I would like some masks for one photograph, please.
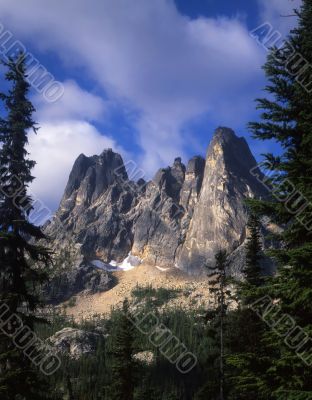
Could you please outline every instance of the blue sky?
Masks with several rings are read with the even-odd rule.
[[[265,81],[261,67],[265,60],[266,52],[250,35],[250,31],[267,21],[285,36],[294,22],[294,18],[282,18],[300,5],[300,0],[99,0],[27,0],[0,0],[0,23],[4,30],[12,33],[12,40],[19,40],[65,88],[63,97],[51,105],[33,89],[31,95],[37,109],[36,117],[41,128],[37,136],[30,135],[30,152],[38,163],[33,174],[37,177],[32,189],[50,208],[56,208],[65,186],[70,169],[76,157],[82,152],[88,155],[98,154],[106,147],[112,147],[123,155],[125,160],[133,160],[151,177],[157,168],[171,164],[176,156],[182,156],[185,163],[194,154],[204,154],[215,128],[221,125],[232,127],[238,135],[246,137],[257,159],[264,152],[277,149],[273,144],[254,142],[246,128],[247,122],[257,118],[254,99],[262,94]]]

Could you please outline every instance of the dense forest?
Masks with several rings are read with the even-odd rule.
[[[130,293],[122,308],[113,309],[109,317],[99,317],[78,323],[57,311],[43,317],[37,311],[45,306],[40,289],[49,278],[49,272],[53,265],[50,252],[40,244],[44,238],[41,229],[28,221],[32,200],[27,194],[28,187],[34,178],[30,173],[35,163],[29,159],[26,149],[28,131],[37,127],[32,117],[35,110],[28,98],[29,87],[23,54],[5,63],[9,92],[0,96],[6,113],[0,120],[0,158],[1,172],[0,216],[0,397],[5,400],[22,399],[117,400],[201,400],[206,399],[249,400],[312,400],[311,363],[312,305],[312,96],[311,92],[312,66],[312,3],[305,0],[301,9],[297,11],[298,25],[290,34],[283,47],[271,47],[264,70],[268,82],[266,88],[267,98],[257,99],[257,106],[261,111],[261,121],[249,123],[251,134],[260,141],[273,140],[281,146],[280,155],[266,154],[263,165],[267,175],[263,181],[271,193],[267,198],[246,203],[249,213],[246,263],[242,281],[235,281],[225,273],[231,260],[222,248],[215,256],[215,266],[207,266],[207,273],[213,277],[210,293],[215,299],[215,308],[190,310],[166,308],[166,302],[177,294],[173,291],[141,287]],[[42,339],[48,338],[65,326],[77,328],[90,332],[101,332],[101,339],[94,354],[75,359],[61,354],[61,366],[51,375],[42,373],[36,365],[34,353],[41,342],[35,340],[27,354],[22,351],[21,337],[17,338],[15,333],[27,327]],[[274,260],[278,270],[273,276],[264,276],[261,269],[263,254],[261,238],[261,221],[263,217],[280,227],[272,239],[277,245],[265,254]],[[19,203],[13,202],[12,192],[16,191],[17,176],[20,187]],[[190,356],[182,363],[181,347]],[[147,355],[145,360],[135,356],[143,352]]]

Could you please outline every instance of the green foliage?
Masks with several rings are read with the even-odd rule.
[[[110,386],[109,392],[111,400],[133,400],[134,386],[133,377],[134,373],[133,348],[133,338],[134,326],[132,320],[132,316],[130,312],[128,299],[126,299],[123,304],[122,310],[117,314],[115,324],[116,322],[116,330],[113,337],[113,342],[112,355],[113,359],[112,368],[112,380]]]
[[[213,318],[210,322],[211,333],[219,335],[219,345],[220,349],[219,362],[219,396],[220,400],[224,400],[225,386],[226,386],[225,381],[224,365],[225,357],[224,358],[225,343],[224,339],[225,333],[225,320],[228,307],[228,303],[231,293],[227,286],[227,275],[226,275],[229,264],[228,253],[224,250],[220,250],[215,255],[215,265],[211,266],[207,266],[209,273],[213,278],[210,282],[211,286],[208,291],[215,297],[215,309],[213,315],[212,313]]]
[[[261,242],[260,223],[258,216],[252,212],[249,217],[247,225],[249,233],[246,246],[246,264],[244,270],[244,281],[236,283],[237,291],[237,299],[239,303],[239,307],[235,312],[231,314],[229,341],[228,346],[229,350],[226,358],[229,387],[228,398],[232,400],[247,400],[253,398],[261,400],[267,400],[271,398],[271,392],[266,379],[262,378],[267,374],[267,370],[269,366],[268,360],[268,350],[263,339],[267,330],[265,324],[253,310],[248,307],[261,296],[261,291],[264,284],[264,278],[261,272],[262,246]]]
[[[150,305],[154,305],[160,307],[166,303],[170,300],[176,298],[180,291],[181,290],[175,289],[159,288],[155,288],[151,285],[145,286],[143,287],[138,285],[134,290],[133,288],[131,295],[138,301],[143,301],[149,303]]]
[[[280,49],[272,48],[264,68],[269,83],[266,88],[268,98],[258,99],[258,108],[263,110],[261,122],[250,124],[254,137],[260,140],[271,139],[281,145],[282,155],[276,156],[269,154],[265,158],[270,174],[269,184],[272,190],[272,196],[265,201],[254,202],[253,207],[256,212],[270,217],[272,221],[284,228],[283,234],[276,235],[276,241],[280,243],[280,248],[270,252],[279,265],[277,274],[266,287],[266,293],[278,302],[283,313],[288,314],[311,338],[312,330],[312,234],[311,229],[312,211],[312,92],[303,86],[303,82],[311,87],[312,39],[312,2],[305,0],[297,13],[299,20],[298,27],[291,32],[287,43]],[[285,398],[285,392],[289,393],[289,398],[299,398],[301,392],[307,399],[312,392],[311,372],[294,350],[287,346],[282,338],[272,333],[268,333],[265,338],[271,349],[271,353],[267,355],[269,359],[269,373],[272,378],[269,384],[274,399]],[[309,64],[308,68],[303,68],[302,60]],[[302,62],[296,63],[300,57]],[[293,397],[290,393],[296,393]]]
[[[29,222],[29,216],[32,210],[32,201],[27,192],[28,186],[34,179],[31,174],[31,170],[36,163],[28,159],[26,148],[28,141],[27,133],[29,129],[37,130],[35,123],[32,118],[34,107],[28,99],[29,85],[26,78],[26,68],[24,56],[22,54],[15,60],[11,59],[4,65],[7,69],[6,80],[10,83],[11,87],[7,94],[1,93],[0,98],[4,103],[6,113],[4,117],[0,119],[0,156],[1,178],[0,213],[0,304],[5,303],[9,308],[9,313],[18,315],[23,325],[33,329],[36,319],[35,313],[40,301],[39,287],[47,278],[45,268],[50,260],[49,252],[44,248],[33,243],[45,237],[40,228]],[[29,400],[40,399],[47,397],[43,389],[41,378],[29,359],[19,350],[15,346],[10,338],[0,333],[0,398],[5,399],[21,398]]]
[[[148,335],[144,334],[139,329],[133,328],[133,335],[132,348],[134,354],[143,351],[151,351],[156,355],[154,364],[132,363],[130,368],[133,375],[134,399],[165,400],[169,398],[185,400],[193,399],[197,391],[207,382],[207,386],[218,386],[218,377],[214,360],[219,357],[218,337],[212,339],[204,320],[204,310],[187,311],[179,309],[166,309],[160,314],[156,305],[145,302],[145,308],[141,311],[143,316],[152,313],[159,318],[159,324],[163,324],[185,345],[187,349],[198,357],[198,364],[189,374],[181,374],[177,369],[151,342]],[[70,318],[55,313],[50,315],[50,325],[39,325],[35,328],[42,338],[47,338],[64,327],[70,326],[93,332],[102,332],[103,336],[94,355],[82,356],[78,361],[62,355],[62,366],[50,379],[50,384],[54,389],[51,393],[52,400],[56,400],[68,396],[67,381],[67,375],[69,374],[75,400],[111,400],[112,392],[115,380],[120,381],[118,369],[119,360],[123,358],[122,346],[117,345],[127,339],[130,327],[121,329],[128,321],[121,322],[124,315],[121,310],[115,309],[109,318],[100,317],[78,324]]]
[[[249,235],[246,246],[246,266],[244,270],[245,279],[247,283],[255,287],[259,286],[263,283],[263,279],[260,262],[263,256],[262,254],[261,233],[261,226],[259,218],[257,214],[251,213],[248,220],[247,227],[249,231]]]

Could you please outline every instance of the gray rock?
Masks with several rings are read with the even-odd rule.
[[[191,214],[198,199],[199,194],[201,189],[205,166],[205,160],[200,156],[194,156],[188,163],[180,197],[180,202],[183,208]]]
[[[55,219],[45,227],[45,233],[52,238],[52,246],[57,254],[67,251],[71,270],[79,270],[95,259],[108,263],[112,260],[120,262],[131,252],[148,263],[164,267],[176,266],[191,274],[202,274],[204,264],[213,261],[214,254],[220,247],[225,248],[231,253],[235,252],[235,271],[237,275],[242,266],[243,256],[237,249],[241,249],[246,237],[246,226],[247,214],[244,202],[246,198],[264,196],[266,191],[249,171],[257,165],[245,139],[237,137],[230,128],[218,128],[215,133],[208,149],[206,161],[200,156],[193,157],[185,168],[180,158],[176,158],[172,166],[159,170],[151,181],[146,182],[142,179],[135,183],[129,179],[121,156],[108,149],[99,156],[87,157],[80,154],[73,167],[65,192]],[[88,269],[83,272],[88,280]]]
[[[115,280],[109,272],[94,267],[94,266],[83,263],[79,263],[72,265],[67,261],[62,264],[56,264],[56,268],[52,273],[49,283],[43,288],[45,296],[45,300],[49,303],[54,304],[58,304],[67,300],[73,296],[83,291],[93,294],[94,293],[107,291],[113,287],[115,283]]]
[[[149,365],[149,366],[155,363],[156,358],[153,352],[151,351],[143,351],[133,355],[133,359],[138,362],[142,364]]]
[[[195,206],[193,216],[186,237],[177,256],[177,266],[182,269],[192,274],[200,274],[203,270],[206,263],[213,264],[215,253],[220,249],[226,249],[231,253],[245,242],[246,234],[247,212],[244,200],[250,198],[265,195],[265,191],[261,184],[251,175],[250,170],[256,167],[256,162],[244,138],[238,138],[232,130],[227,128],[218,128],[208,148],[204,176],[199,199]]]
[[[97,346],[99,342],[103,337],[100,333],[88,332],[83,330],[67,327],[56,333],[48,339],[48,341],[57,353],[67,355],[71,358],[77,360],[81,358],[82,356],[95,354]]]

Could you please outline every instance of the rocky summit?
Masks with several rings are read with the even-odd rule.
[[[193,157],[185,167],[180,158],[175,159],[172,166],[160,169],[151,181],[146,182],[142,179],[135,181],[130,178],[134,171],[128,172],[120,155],[108,149],[98,156],[87,157],[81,153],[74,164],[65,191],[55,218],[45,226],[45,232],[52,240],[52,246],[57,254],[63,259],[63,268],[74,270],[88,265],[95,261],[107,264],[112,261],[121,262],[130,254],[138,257],[145,263],[163,268],[176,267],[193,275],[200,275],[204,270],[205,264],[213,263],[215,251],[223,247],[231,253],[233,272],[238,273],[243,263],[247,216],[245,198],[265,196],[263,187],[250,171],[256,168],[256,162],[244,138],[238,138],[231,129],[221,127],[216,130],[207,151],[206,160],[199,156]]]

